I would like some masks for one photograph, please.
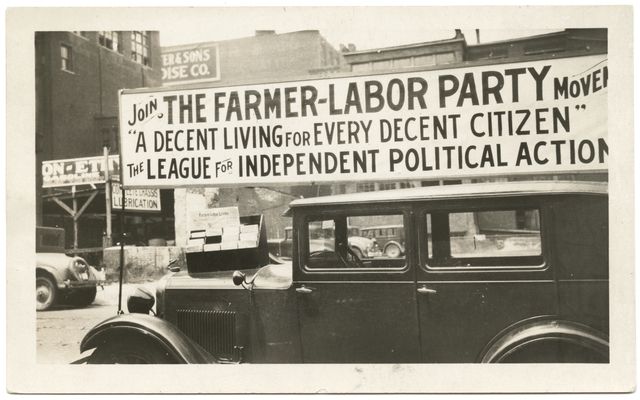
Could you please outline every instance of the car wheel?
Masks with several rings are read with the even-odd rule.
[[[390,258],[396,258],[400,257],[402,253],[401,249],[397,245],[393,244],[389,244],[385,249],[385,254]]]
[[[53,281],[49,278],[44,276],[39,276],[36,280],[36,306],[37,311],[45,311],[50,309],[54,304],[56,299],[57,293],[57,287]]]
[[[112,340],[99,346],[90,357],[88,361],[89,364],[172,364],[176,363],[175,359],[168,354],[166,350],[159,345],[155,343],[134,338],[127,340]]]
[[[81,307],[85,307],[91,304],[95,299],[97,291],[95,286],[91,288],[85,289],[80,290],[73,294],[72,301],[74,305]]]

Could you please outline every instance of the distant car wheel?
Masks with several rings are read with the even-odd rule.
[[[98,347],[90,357],[88,361],[89,364],[176,364],[175,359],[168,354],[160,345],[147,341],[134,338],[131,340],[112,340]]]
[[[85,307],[91,304],[95,299],[97,291],[95,286],[91,288],[83,289],[78,291],[73,294],[72,301],[74,305],[81,307]]]
[[[389,244],[385,249],[385,254],[390,258],[396,258],[400,257],[402,253],[401,249],[397,245],[393,244]]]
[[[54,304],[56,299],[57,293],[57,287],[53,281],[49,277],[41,276],[36,278],[36,306],[37,311],[45,311],[50,309]]]

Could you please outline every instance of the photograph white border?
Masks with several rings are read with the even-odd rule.
[[[610,66],[609,123],[610,159],[609,178],[610,208],[610,322],[611,362],[605,365],[529,365],[419,364],[242,365],[131,366],[45,365],[36,363],[36,314],[33,303],[33,265],[35,261],[35,154],[29,149],[35,149],[35,83],[34,32],[62,30],[163,30],[178,20],[196,24],[201,23],[214,8],[13,8],[6,10],[6,144],[6,221],[7,225],[6,328],[7,343],[6,390],[11,393],[378,393],[519,393],[628,392],[636,389],[634,192],[633,121],[633,8],[629,6],[583,6],[541,7],[433,7],[428,9],[425,29],[484,28],[608,28],[608,53]],[[397,8],[379,8],[380,13],[401,13]]]

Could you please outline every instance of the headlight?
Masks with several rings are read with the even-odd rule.
[[[142,286],[138,286],[133,289],[130,293],[127,300],[127,308],[130,313],[136,313],[149,314],[155,302],[155,299],[153,295],[149,290]]]

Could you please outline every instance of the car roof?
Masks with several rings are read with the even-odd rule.
[[[292,208],[317,205],[377,203],[419,200],[432,200],[489,197],[516,197],[530,195],[586,194],[599,195],[606,195],[608,191],[608,182],[556,181],[519,181],[514,182],[480,183],[425,187],[367,192],[362,192],[347,194],[294,200],[288,205]]]

